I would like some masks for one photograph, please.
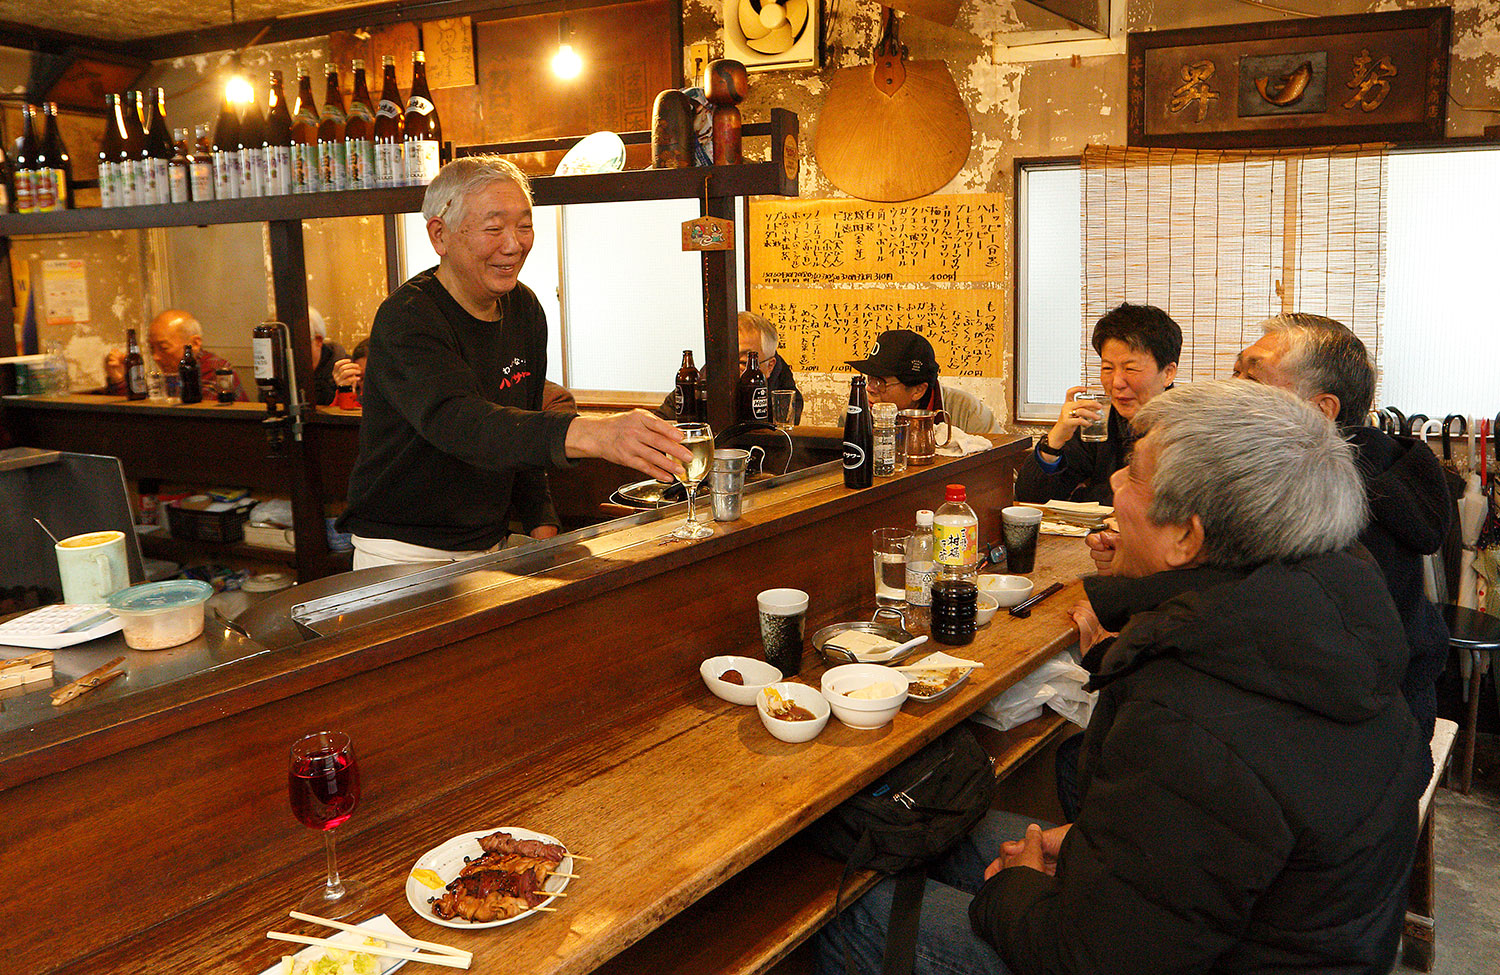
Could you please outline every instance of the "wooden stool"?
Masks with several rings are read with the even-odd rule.
[[[1435,926],[1433,898],[1433,876],[1434,872],[1432,799],[1438,783],[1445,771],[1458,728],[1456,723],[1446,719],[1437,719],[1430,745],[1433,763],[1433,773],[1419,803],[1419,837],[1416,855],[1409,882],[1408,903],[1402,938],[1402,964],[1426,973],[1433,968],[1435,941]]]
[[[1477,732],[1479,698],[1483,675],[1491,658],[1500,647],[1500,618],[1453,604],[1445,604],[1441,606],[1448,629],[1450,645],[1462,653],[1470,653],[1472,665],[1469,682],[1464,745],[1460,774],[1460,792],[1467,796],[1471,788],[1473,759]]]

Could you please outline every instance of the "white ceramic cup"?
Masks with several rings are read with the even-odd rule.
[[[68,604],[102,604],[108,596],[130,585],[124,533],[116,529],[81,534],[62,539],[54,546],[63,588],[64,602]]]

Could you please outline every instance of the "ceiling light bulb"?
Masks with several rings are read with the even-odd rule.
[[[240,75],[236,74],[229,79],[226,86],[226,98],[232,103],[238,105],[245,105],[254,101],[254,91],[247,79]]]
[[[576,78],[581,72],[583,64],[581,58],[569,43],[563,43],[552,59],[551,64],[553,72],[561,79],[568,80]]]

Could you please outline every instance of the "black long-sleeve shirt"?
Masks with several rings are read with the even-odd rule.
[[[518,515],[526,532],[545,524],[558,524],[545,473],[547,468],[570,466],[563,449],[573,414],[541,411],[546,368],[546,317],[534,294],[521,284],[501,298],[499,322],[474,319],[440,284],[433,269],[413,277],[384,301],[375,315],[364,382],[359,454],[350,481],[348,509],[338,523],[343,532],[449,550],[486,549],[506,537],[508,512]]]

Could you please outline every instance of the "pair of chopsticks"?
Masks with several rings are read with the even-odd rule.
[[[108,683],[118,677],[123,676],[124,671],[114,669],[126,660],[123,655],[114,659],[51,693],[51,702],[53,706],[59,706],[72,700],[84,693]]]
[[[1032,607],[1063,589],[1063,583],[1055,582],[1040,592],[1025,601],[1010,609],[1010,616],[1017,618],[1026,618],[1030,616]]]
[[[273,931],[267,934],[268,939],[360,952],[374,956],[425,963],[453,968],[469,969],[472,961],[472,953],[462,949],[366,928],[291,910],[290,917],[378,940],[387,945],[380,947]],[[418,949],[417,951],[403,951],[387,947],[392,944]]]

